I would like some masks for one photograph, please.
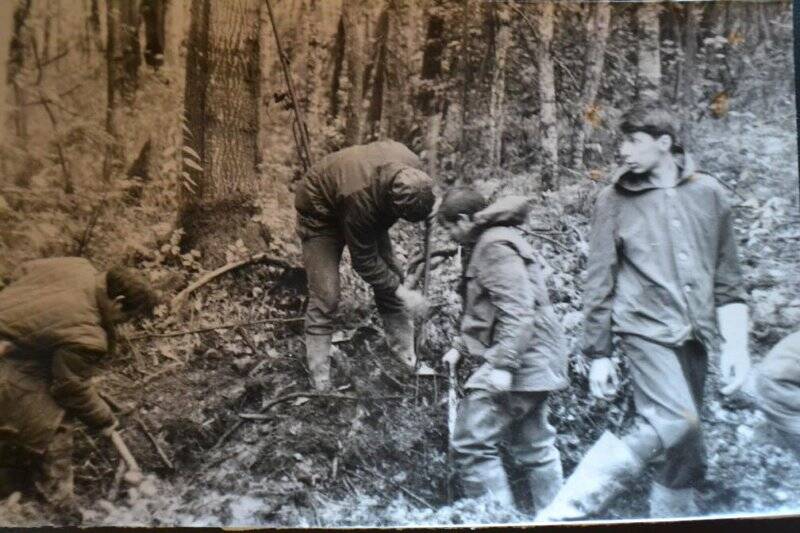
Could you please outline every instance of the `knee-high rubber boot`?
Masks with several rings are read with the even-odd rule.
[[[530,489],[535,512],[539,512],[548,506],[553,500],[563,485],[563,475],[562,466],[560,461],[556,461],[549,464],[536,467],[528,468],[526,474]]]
[[[642,472],[644,464],[624,442],[610,432],[605,432],[587,453],[551,503],[536,515],[536,521],[552,521],[573,520],[585,518],[602,510],[618,494],[622,491],[631,479]]]
[[[412,318],[408,314],[402,313],[387,313],[382,316],[384,325],[387,344],[392,354],[406,366],[412,373],[415,369],[417,361],[414,344],[414,326]]]
[[[474,465],[470,468],[470,472],[463,474],[461,479],[464,496],[468,498],[480,498],[488,495],[491,499],[504,507],[514,507],[514,498],[505,472],[501,466],[489,463],[484,465]]]
[[[691,488],[671,489],[654,482],[651,488],[649,503],[651,518],[665,518],[691,516],[697,515],[698,511],[695,500],[695,490]]]
[[[330,368],[331,335],[323,334],[306,334],[306,357],[313,388],[318,391],[326,391],[331,389]]]

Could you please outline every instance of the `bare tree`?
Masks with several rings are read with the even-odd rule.
[[[496,3],[494,7],[495,31],[493,68],[488,121],[489,125],[488,144],[489,166],[494,167],[500,163],[505,112],[505,97],[506,61],[512,38],[510,26],[510,14],[509,7],[502,3]]]
[[[551,52],[551,48],[554,32],[554,14],[555,6],[553,2],[544,2],[538,5],[538,34],[539,42],[536,50],[539,78],[540,123],[541,137],[542,159],[541,188],[545,190],[557,189],[559,185],[558,180],[558,139],[554,67]]]
[[[654,100],[660,97],[661,76],[660,45],[660,30],[659,15],[662,7],[657,3],[647,2],[639,5],[636,10],[636,17],[638,34],[637,39],[637,95],[639,100]]]
[[[225,246],[240,239],[251,249],[264,245],[260,227],[251,220],[257,209],[254,204],[258,188],[257,167],[259,159],[257,138],[258,130],[259,62],[259,0],[242,0],[235,2],[220,2],[216,0],[199,0],[192,3],[185,90],[185,116],[183,192],[181,199],[181,224],[185,231],[185,245],[201,251],[206,265],[218,264],[224,260]]]
[[[573,160],[573,166],[580,170],[584,168],[584,155],[585,143],[593,128],[600,118],[600,111],[596,104],[596,98],[601,82],[604,66],[607,41],[609,33],[611,14],[611,6],[606,0],[593,5],[586,26],[587,43],[583,83],[579,108],[578,122],[575,127],[575,134]]]
[[[126,0],[107,0],[107,10],[106,14],[107,26],[106,58],[107,72],[106,130],[110,138],[107,144],[103,167],[103,178],[107,181],[123,167],[125,162],[124,147],[120,130],[121,112],[120,108],[124,73],[123,54],[121,38],[122,30],[122,3]]]
[[[362,139],[364,73],[364,41],[362,31],[366,5],[365,0],[350,0],[343,3],[342,15],[345,37],[345,46],[344,53],[347,65],[347,72],[349,84],[348,95],[345,113],[345,141],[347,145],[361,144]]]

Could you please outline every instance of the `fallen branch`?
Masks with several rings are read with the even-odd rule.
[[[153,445],[156,451],[164,463],[170,470],[174,470],[174,465],[163,450],[142,419],[136,414],[134,418],[141,428],[147,437]]]
[[[263,253],[258,253],[246,259],[227,264],[213,271],[207,273],[202,276],[196,281],[187,287],[172,299],[171,306],[173,312],[178,311],[188,298],[189,294],[208,283],[214,279],[230,271],[252,264],[267,264],[273,266],[281,267],[288,270],[301,268],[282,259]]]
[[[149,338],[166,338],[213,331],[221,329],[227,329],[257,325],[268,323],[291,323],[304,321],[304,317],[286,317],[282,318],[277,318],[263,319],[255,321],[239,323],[223,324],[190,330],[159,333],[144,333],[129,337],[129,340],[139,340]]]
[[[564,251],[568,252],[570,251],[567,247],[551,238],[546,236],[523,228],[519,228],[522,232],[528,235],[536,237],[546,241],[550,243]]]
[[[417,502],[435,511],[435,507],[423,498],[404,487],[400,484],[363,465],[359,465],[360,468],[369,474],[379,478],[399,489],[405,494],[413,499]],[[356,472],[351,472],[357,477],[366,481],[366,478]]]
[[[264,413],[274,406],[293,399],[302,397],[313,398],[324,398],[361,401],[396,399],[404,398],[400,396],[364,397],[332,393],[302,392],[297,392],[284,395],[273,400],[263,406],[257,414],[245,414],[246,418],[244,417],[228,429],[217,441],[212,448],[217,448],[222,444],[243,425],[246,420],[263,420],[268,418]]]

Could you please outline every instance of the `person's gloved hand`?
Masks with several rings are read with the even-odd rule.
[[[406,309],[415,317],[424,317],[428,310],[429,305],[427,299],[419,292],[409,289],[402,285],[399,285],[395,294],[401,299]]]
[[[748,351],[746,347],[741,345],[733,346],[729,343],[725,343],[722,347],[720,357],[720,368],[722,385],[720,392],[725,395],[729,395],[741,388],[747,379],[751,367],[751,363]]]
[[[589,373],[589,379],[590,391],[592,395],[600,399],[611,400],[616,394],[619,383],[618,375],[613,362],[607,357],[593,359]]]
[[[488,392],[497,393],[502,393],[509,392],[511,389],[513,379],[513,375],[509,370],[498,368],[492,368],[487,375],[486,383]]]
[[[444,354],[442,358],[442,362],[447,366],[454,369],[458,364],[460,360],[461,356],[460,352],[456,348],[451,348]]]

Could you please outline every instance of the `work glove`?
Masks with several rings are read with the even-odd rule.
[[[399,285],[395,294],[400,298],[403,303],[405,308],[411,313],[413,317],[418,318],[426,316],[429,306],[427,299],[419,292],[409,289],[402,285]]]
[[[607,357],[593,359],[589,373],[589,382],[591,394],[597,398],[611,400],[616,394],[619,383],[618,375],[613,362]]]
[[[717,308],[717,318],[721,335],[723,339],[720,355],[721,393],[725,395],[729,395],[741,387],[746,381],[751,365],[748,349],[749,316],[747,306],[741,303],[732,303]]]

